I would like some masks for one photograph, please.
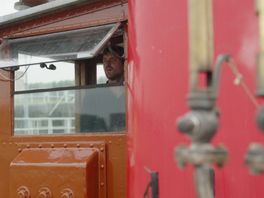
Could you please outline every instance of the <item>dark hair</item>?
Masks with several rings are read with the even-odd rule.
[[[109,53],[119,57],[119,58],[124,59],[124,48],[116,45],[110,45],[108,46],[104,49],[103,54],[104,55]]]

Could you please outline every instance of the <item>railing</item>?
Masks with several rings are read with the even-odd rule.
[[[25,97],[27,97],[27,103],[30,104],[53,104],[58,102],[71,103],[72,103],[73,105],[75,96],[72,92],[66,91],[62,91],[58,92],[46,92],[39,94],[29,94]],[[26,104],[25,103],[25,98],[20,98],[16,97],[16,105]]]
[[[73,117],[39,117],[35,118],[15,118],[14,121],[14,127],[15,125],[14,131],[15,135],[30,135],[45,134],[49,134],[62,133],[67,134],[72,133],[75,129],[75,118]]]

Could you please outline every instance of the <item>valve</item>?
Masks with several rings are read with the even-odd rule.
[[[223,165],[227,158],[227,150],[221,146],[215,147],[215,148],[209,143],[214,136],[218,128],[218,111],[216,111],[214,103],[215,103],[215,90],[206,89],[208,90],[197,90],[192,92],[189,97],[189,105],[192,110],[181,117],[177,120],[177,124],[178,130],[182,133],[187,135],[192,140],[192,144],[188,147],[184,146],[180,146],[176,148],[175,153],[175,157],[179,167],[183,168],[187,163],[192,164],[195,168],[195,178],[197,193],[199,198],[214,198],[214,171],[212,167],[211,169],[211,164],[215,164],[220,167]]]
[[[179,130],[187,135],[191,138],[193,142],[200,143],[205,143],[210,141],[214,135],[217,129],[218,125],[218,117],[216,113],[217,112],[211,111],[198,110],[194,110],[190,112],[189,112],[179,119],[177,124]]]

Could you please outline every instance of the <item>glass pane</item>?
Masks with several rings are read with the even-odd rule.
[[[101,87],[76,90],[69,90],[37,93],[19,94],[14,95],[14,135],[49,134],[87,132],[97,132],[124,131],[126,126],[125,109],[125,101],[124,86],[110,86],[108,87]]]
[[[94,56],[102,46],[112,35],[117,28],[117,24],[115,25],[111,24],[107,25],[65,32],[25,38],[4,40],[0,47],[0,68],[4,67],[26,65],[41,63],[43,62],[48,63],[57,61],[78,59],[89,58]]]
[[[104,71],[103,64],[98,64],[97,67],[97,73],[96,71],[97,75],[97,84],[105,84],[107,82],[107,78]]]
[[[41,68],[40,65],[26,66],[20,67],[19,70],[15,71],[15,91],[20,91],[36,89],[41,89],[52,88],[61,87],[74,86],[75,84],[75,70],[74,63],[66,62],[57,62],[55,63],[51,64],[57,68],[55,70],[51,70],[46,68]],[[50,64],[46,64],[48,68],[49,66],[50,68]]]

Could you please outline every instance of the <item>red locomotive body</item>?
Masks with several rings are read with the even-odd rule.
[[[176,121],[189,109],[187,100],[192,88],[189,83],[189,79],[193,72],[188,68],[191,63],[192,47],[190,38],[194,27],[191,20],[192,5],[196,1],[152,1],[154,2],[131,0],[129,4],[129,77],[128,95],[129,119],[128,125],[129,133],[129,164],[128,189],[130,198],[142,196],[151,177],[145,167],[158,172],[159,180],[159,197],[199,197],[196,193],[193,167],[190,162],[183,170],[178,168],[174,159],[177,155],[172,151],[182,144],[187,145],[191,144],[188,138],[180,133],[176,126]],[[215,167],[214,185],[215,197],[223,198],[232,197],[262,197],[264,193],[262,189],[263,181],[263,175],[254,176],[245,162],[249,146],[253,143],[263,143],[264,137],[255,122],[258,109],[243,87],[235,85],[234,81],[237,77],[232,72],[227,63],[223,63],[216,107],[219,112],[219,125],[216,136],[211,140],[213,145],[223,144],[228,152],[228,158],[222,168]],[[212,11],[211,21],[213,25],[213,47],[209,48],[214,55],[209,70],[214,72],[214,66],[218,55],[229,54],[232,58],[250,91],[255,97],[258,102],[258,108],[263,102],[261,94],[257,95],[256,86],[257,75],[263,77],[263,70],[257,71],[257,57],[263,45],[261,35],[263,31],[261,24],[261,0],[256,7],[256,2],[248,0],[240,1],[227,1],[212,1]],[[197,20],[198,32],[192,33],[197,35],[196,39],[201,39],[198,28],[203,29],[204,23]],[[203,73],[207,73],[208,70],[201,70],[199,80],[203,89],[208,88],[203,83]],[[195,45],[197,52],[203,53],[201,46]],[[204,1],[196,3],[201,5]],[[211,1],[207,1],[208,6]],[[202,197],[212,197],[208,195]]]

